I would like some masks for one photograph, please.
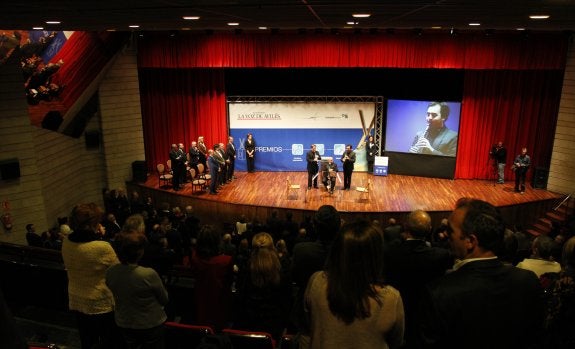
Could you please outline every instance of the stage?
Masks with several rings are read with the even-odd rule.
[[[508,181],[504,184],[497,184],[493,181],[485,180],[456,180],[398,175],[375,176],[362,172],[354,172],[352,179],[352,189],[348,191],[341,190],[343,183],[338,181],[334,193],[330,194],[319,181],[319,189],[307,190],[307,172],[235,172],[236,179],[222,187],[217,195],[210,195],[204,190],[193,189],[191,183],[186,183],[183,189],[176,191],[172,190],[171,186],[160,188],[158,174],[150,174],[145,183],[127,183],[128,190],[140,192],[142,199],[150,195],[156,204],[167,201],[172,206],[193,206],[197,215],[207,218],[202,223],[214,220],[225,223],[234,223],[243,213],[249,219],[266,220],[273,208],[281,211],[292,210],[296,222],[310,215],[322,205],[332,205],[343,214],[344,220],[360,216],[370,219],[386,220],[390,217],[401,219],[405,214],[416,209],[422,209],[428,211],[436,224],[452,210],[457,199],[464,197],[471,197],[481,199],[500,207],[509,225],[519,224],[524,227],[533,222],[560,201],[563,196],[543,189],[534,189],[529,182],[525,194],[514,193],[514,182]],[[369,197],[356,190],[357,186],[367,186],[368,179],[372,182]],[[300,189],[288,191],[287,179],[293,184],[300,184]],[[343,181],[343,172],[338,175]],[[284,215],[280,213],[282,220]]]

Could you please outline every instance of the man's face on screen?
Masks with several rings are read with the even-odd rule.
[[[434,129],[438,129],[443,127],[444,125],[444,119],[442,118],[441,111],[441,106],[439,105],[434,105],[429,107],[428,106],[426,120],[430,128]]]

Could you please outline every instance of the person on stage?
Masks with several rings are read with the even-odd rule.
[[[207,158],[208,154],[207,153],[208,148],[205,144],[203,135],[198,137],[197,146],[200,153],[199,162],[200,163],[204,165],[204,168],[206,168]]]
[[[209,194],[215,195],[217,192],[216,187],[217,189],[217,184],[218,172],[221,171],[220,168],[220,164],[216,158],[214,158],[214,152],[211,148],[208,151],[208,161],[211,179],[210,184],[210,189]]]
[[[350,190],[352,173],[354,168],[354,164],[356,160],[356,154],[352,150],[352,145],[348,144],[345,151],[342,155],[341,160],[343,162],[344,178],[344,186],[343,190]]]
[[[317,189],[318,188],[317,181],[317,175],[319,171],[318,160],[321,160],[321,157],[319,153],[316,149],[316,145],[312,143],[311,148],[307,153],[306,158],[307,163],[308,179],[308,189],[311,189],[313,181],[313,187]]]
[[[328,162],[323,166],[322,171],[322,181],[327,190],[331,193],[333,193],[335,187],[336,181],[336,177],[338,170],[337,164],[333,162],[333,158],[329,158]]]
[[[236,150],[233,141],[235,139],[231,136],[228,137],[228,142],[225,149],[226,154],[229,162],[228,165],[228,169],[226,178],[228,182],[231,182],[234,178],[235,163],[236,157]]]
[[[198,174],[198,165],[200,162],[200,154],[201,154],[196,141],[193,141],[189,149],[189,166],[194,169],[196,174]]]
[[[370,135],[367,141],[365,146],[366,152],[366,158],[368,166],[368,173],[373,173],[374,165],[375,158],[378,152],[378,148],[374,141],[374,137]]]
[[[171,149],[169,155],[171,161],[173,174],[172,183],[174,191],[178,191],[182,183],[182,176],[181,178],[179,163],[182,162],[185,155],[181,153],[181,152],[177,144],[172,144]]]
[[[246,153],[247,169],[248,173],[253,173],[255,170],[255,150],[256,146],[255,141],[252,134],[248,132],[245,142],[244,141],[244,146]]]
[[[503,146],[503,142],[499,140],[499,142],[491,148],[490,154],[494,161],[497,169],[498,180],[497,181],[498,184],[504,184],[504,172],[506,161],[507,152],[505,147]]]
[[[457,148],[458,134],[452,130],[448,129],[444,124],[448,118],[450,110],[449,106],[443,102],[432,102],[428,105],[426,118],[427,124],[427,128],[423,131],[418,132],[409,150],[410,153],[417,153],[455,157]]]
[[[518,154],[514,161],[515,175],[515,192],[519,192],[523,194],[525,190],[525,184],[526,174],[531,164],[531,160],[529,155],[527,155],[527,148],[524,147],[519,155]]]

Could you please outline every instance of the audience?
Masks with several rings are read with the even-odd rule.
[[[378,227],[366,221],[345,224],[333,243],[324,271],[318,271],[311,276],[305,294],[305,307],[310,319],[310,348],[355,348],[359,349],[386,348],[399,348],[402,343],[404,328],[404,314],[401,296],[397,290],[383,282],[383,273],[384,263],[382,258],[383,248],[382,232]],[[307,342],[303,336],[299,347],[306,347]]]
[[[527,258],[517,264],[517,267],[523,269],[532,271],[539,277],[545,273],[551,272],[558,273],[561,269],[561,265],[557,262],[553,260],[553,253],[556,248],[557,250],[557,244],[551,237],[544,235],[540,235],[533,241],[531,258]]]

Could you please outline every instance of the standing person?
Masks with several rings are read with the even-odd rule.
[[[179,143],[178,146],[179,152],[181,156],[179,161],[177,165],[178,165],[179,174],[180,178],[180,183],[182,187],[184,182],[186,182],[187,178],[186,173],[186,169],[188,165],[187,154],[185,147],[183,143]]]
[[[199,136],[197,142],[197,146],[200,153],[199,156],[199,163],[203,164],[205,169],[206,168],[208,152],[208,149],[206,145],[205,146],[204,138],[203,136]]]
[[[410,153],[417,153],[456,157],[458,134],[445,126],[445,123],[449,116],[450,110],[449,106],[444,102],[432,102],[428,104],[426,120],[427,122],[427,128],[423,131],[418,132],[413,141],[412,145],[409,150]]]
[[[252,134],[248,132],[245,142],[244,141],[244,146],[246,153],[247,169],[248,173],[253,173],[255,170],[255,150],[256,146],[255,141]]]
[[[182,155],[179,149],[177,144],[172,144],[169,156],[171,163],[173,175],[172,182],[174,192],[179,190],[182,183],[180,173],[179,163],[182,159]]]
[[[338,170],[337,166],[338,165],[333,162],[333,158],[329,158],[328,162],[326,163],[322,169],[322,181],[327,190],[331,193],[333,193],[336,183],[336,177]]]
[[[306,158],[307,163],[308,179],[308,189],[311,189],[313,181],[313,187],[317,189],[318,188],[317,181],[317,176],[319,169],[318,164],[318,160],[321,160],[321,157],[319,153],[316,149],[316,145],[312,143],[311,148],[307,153]]]
[[[374,165],[375,158],[378,152],[378,148],[376,144],[374,142],[374,137],[370,135],[367,141],[365,146],[366,150],[366,158],[368,166],[368,173],[373,173]]]
[[[496,145],[494,145],[490,152],[490,154],[494,161],[497,171],[498,178],[497,183],[502,185],[504,182],[504,171],[506,163],[507,152],[505,147],[503,146],[503,142],[499,141]]]
[[[218,162],[214,156],[214,152],[211,148],[208,151],[208,161],[211,179],[210,184],[210,189],[209,194],[215,195],[217,192],[216,187],[217,189],[217,178],[219,171],[221,171],[219,162]]]
[[[223,143],[219,143],[214,145],[214,158],[219,162],[220,168],[220,172],[219,170],[218,175],[217,182],[218,186],[223,186],[225,183],[225,178],[227,170],[227,166],[228,162],[227,161]]]
[[[533,272],[517,268],[503,263],[495,253],[503,246],[505,226],[502,217],[497,208],[487,202],[475,199],[459,200],[448,220],[451,250],[457,261],[451,272],[427,285],[420,310],[422,342],[418,348],[516,348],[530,348],[535,346],[541,335],[544,317],[543,293],[540,282]]]
[[[517,155],[514,161],[515,173],[515,189],[514,187],[515,192],[520,192],[523,194],[525,190],[525,186],[526,174],[531,164],[531,160],[529,155],[527,155],[527,148],[523,147],[521,153],[522,154]]]
[[[167,318],[164,307],[168,302],[168,293],[164,286],[160,277],[154,269],[140,266],[137,262],[142,258],[147,240],[143,233],[133,230],[121,234],[118,240],[118,256],[121,263],[110,267],[106,273],[106,284],[113,293],[115,301],[115,320],[122,333],[128,349],[164,349],[163,324]]]
[[[227,181],[230,182],[234,179],[235,162],[236,158],[236,150],[233,141],[235,139],[231,136],[229,136],[225,151],[229,162],[228,165]]]
[[[198,165],[200,162],[200,152],[196,141],[193,141],[189,149],[189,166],[195,170],[196,176],[199,172],[198,171]]]
[[[311,276],[305,294],[305,306],[310,318],[310,348],[355,348],[359,349],[386,348],[399,348],[403,341],[404,325],[404,315],[402,299],[398,291],[383,282],[384,261],[381,257],[383,253],[383,235],[378,226],[366,221],[360,221],[344,225],[338,234],[331,249],[324,271],[316,272]]]
[[[73,231],[63,242],[62,249],[62,255],[68,278],[69,309],[76,313],[77,323],[82,349],[92,349],[96,344],[103,348],[115,348],[117,331],[114,319],[114,299],[112,293],[105,283],[105,276],[108,268],[119,263],[116,253],[109,242],[101,240],[104,231],[100,224],[104,212],[94,203],[76,205],[70,215],[70,225]]]
[[[342,155],[341,160],[343,162],[344,178],[344,186],[343,190],[350,190],[351,184],[351,179],[354,167],[354,164],[356,160],[356,154],[352,150],[352,145],[348,144],[345,151]]]

